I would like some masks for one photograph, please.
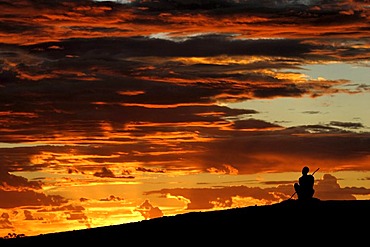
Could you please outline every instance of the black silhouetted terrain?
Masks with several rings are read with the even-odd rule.
[[[267,243],[299,245],[306,246],[310,243],[316,243],[317,247],[324,239],[328,243],[337,243],[341,244],[348,243],[342,241],[350,241],[351,246],[363,246],[354,244],[368,242],[370,215],[370,200],[334,200],[324,201],[314,198],[304,202],[290,199],[279,203],[263,206],[254,206],[207,212],[195,212],[146,220],[138,222],[102,227],[18,238],[0,240],[0,246],[17,246],[24,245],[35,246],[70,245],[74,246],[78,244],[108,246],[133,244],[138,245],[148,244],[166,246],[175,246],[187,244],[194,246],[201,244],[231,244],[243,243],[242,246],[250,246],[252,241],[259,241],[257,246],[263,246]],[[301,241],[300,245],[297,241]]]

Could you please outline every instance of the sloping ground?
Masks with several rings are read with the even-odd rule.
[[[368,226],[370,222],[370,200],[332,201],[322,201],[315,199],[305,203],[294,200],[288,200],[276,204],[264,206],[255,206],[217,211],[188,213],[174,216],[170,216],[126,224],[42,235],[12,239],[0,239],[0,246],[37,245],[41,246],[62,245],[103,245],[107,246],[131,244],[141,245],[145,244],[164,245],[180,245],[217,244],[233,244],[242,243],[248,247],[248,243],[257,242],[264,247],[267,243],[304,245],[326,243],[338,243],[342,245],[350,241],[351,246],[360,246],[355,243],[366,244],[370,233]]]

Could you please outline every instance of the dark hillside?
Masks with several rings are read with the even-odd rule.
[[[114,246],[112,244],[123,244],[133,241],[139,244],[161,244],[172,243],[176,245],[195,242],[204,243],[234,243],[252,240],[268,243],[279,238],[289,241],[302,237],[307,241],[319,241],[326,240],[332,242],[345,243],[341,241],[351,239],[351,244],[367,239],[370,233],[368,226],[370,222],[370,200],[342,201],[322,201],[315,199],[307,203],[302,203],[296,200],[288,200],[276,204],[264,206],[256,206],[208,212],[196,212],[173,216],[168,216],[134,223],[57,233],[12,239],[6,239],[0,240],[1,246],[38,245],[45,246],[81,243],[85,244]]]

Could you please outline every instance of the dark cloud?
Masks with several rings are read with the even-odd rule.
[[[9,173],[5,168],[1,167],[0,170],[0,189],[6,189],[4,190],[13,189],[19,187],[31,189],[41,189],[43,184],[39,181],[28,181],[26,178],[19,176],[14,175]]]
[[[137,207],[134,211],[140,212],[142,216],[146,219],[151,219],[161,217],[163,216],[163,214],[162,210],[158,207],[154,207],[147,198],[141,205]]]
[[[256,119],[248,119],[246,120],[238,120],[234,122],[234,126],[232,126],[236,129],[262,129],[277,128],[281,128],[281,126]]]
[[[25,218],[25,220],[43,220],[43,218],[41,217],[34,217],[31,211],[27,210],[25,210],[23,211]]]
[[[117,196],[111,195],[107,198],[100,199],[100,201],[121,201],[125,199],[122,198]]]
[[[168,1],[164,0],[158,1],[149,1],[135,0],[130,3],[134,6],[137,6],[149,8],[153,11],[183,10],[183,11],[202,10],[212,9],[225,8],[232,7],[236,5],[233,1],[221,0],[222,1],[212,0],[197,0],[199,1],[191,0],[182,0]]]
[[[332,121],[331,120],[330,125],[335,126],[346,128],[353,129],[365,128],[364,127],[361,123],[356,122],[358,123],[352,122],[342,122],[336,121]]]
[[[67,220],[78,220],[79,222],[86,223],[86,222],[88,219],[88,218],[85,214],[84,209],[85,211],[85,208],[81,206],[70,205],[66,205],[61,207],[52,209],[54,210],[61,211],[65,211],[65,213],[67,216]]]
[[[279,38],[291,35],[296,37],[305,36],[312,36],[337,37],[342,38],[344,34],[366,37],[365,33],[368,9],[366,2],[356,1],[337,1],[333,2],[323,1],[196,1],[136,1],[129,4],[120,4],[114,1],[66,1],[2,1],[3,12],[1,16],[4,34],[9,33],[9,27],[14,25],[20,34],[30,37],[22,40],[15,38],[5,37],[7,41],[13,43],[16,39],[20,42],[35,43],[42,41],[59,40],[67,38],[87,37],[118,36],[147,36],[153,33],[168,33],[176,35],[184,35],[205,32],[210,33],[218,32],[225,33],[239,33],[248,37],[254,37],[273,36]],[[343,27],[340,32],[333,31],[333,26]],[[91,21],[94,17],[99,20],[92,25]],[[61,21],[65,24],[61,28],[57,23]],[[313,29],[308,33],[306,29]],[[268,34],[264,30],[268,30]]]
[[[0,217],[0,229],[13,229],[14,227],[9,219],[10,217],[8,213],[2,213]]]
[[[58,195],[48,196],[42,193],[39,193],[35,191],[30,190],[16,191],[10,191],[0,190],[0,208],[13,208],[23,206],[47,206],[60,205],[68,201],[62,197]]]
[[[160,57],[206,57],[224,55],[234,56],[237,55],[259,55],[270,56],[293,57],[299,57],[311,51],[314,47],[310,44],[303,44],[301,39],[236,39],[229,35],[199,35],[194,37],[190,37],[182,41],[174,41],[158,38],[150,38],[142,36],[122,38],[108,38],[72,39],[65,40],[58,42],[53,42],[31,45],[27,48],[34,54],[42,55],[51,58],[63,58],[67,54],[82,57],[98,58],[103,56],[113,60],[116,58],[157,56]],[[54,51],[47,47],[59,46],[62,48]]]
[[[280,96],[289,97],[298,97],[304,95],[307,91],[304,89],[300,88],[296,85],[284,85],[280,87],[270,88],[255,88],[253,92],[254,97],[259,98],[271,98]]]
[[[320,112],[318,111],[305,111],[301,113],[308,114],[320,114]]]
[[[0,33],[8,33],[11,35],[17,35],[18,33],[22,33],[30,31],[34,31],[41,28],[35,25],[29,25],[31,24],[9,21],[7,22],[1,22],[0,25]]]
[[[42,188],[42,183],[39,181],[28,181],[25,177],[18,176],[11,174],[7,171],[6,172],[6,166],[0,169],[0,208],[11,208],[23,206],[49,206],[65,204],[68,201],[61,196],[57,195],[46,195],[37,191]]]
[[[342,11],[349,10],[364,5],[366,1],[353,1],[343,0],[334,2],[323,0],[277,0],[273,1],[267,0],[200,0],[176,0],[172,1],[164,0],[155,1],[149,0],[150,1],[136,0],[131,2],[132,5],[137,6],[150,8],[152,10],[185,10],[189,11],[198,10],[203,10],[220,9],[224,10],[225,8],[236,9],[244,9],[251,11],[267,11],[271,9],[278,10],[284,10],[288,8],[291,12],[293,10],[300,11],[306,10],[310,10],[315,6],[322,8],[314,8],[313,10],[329,9],[333,11]]]
[[[94,176],[101,177],[115,177],[114,173],[112,171],[105,167],[102,167],[101,172],[96,172],[95,171]]]
[[[38,212],[51,212],[66,211],[79,212],[77,213],[82,212],[86,209],[82,206],[78,205],[67,204],[63,204],[65,205],[58,206],[54,206],[52,207],[39,209]]]
[[[317,183],[315,195],[316,197],[321,198],[325,200],[356,200],[355,194],[356,195],[366,195],[370,193],[370,189],[360,188],[341,188],[339,184],[337,182],[337,178],[329,174],[324,174],[323,179],[318,181]]]
[[[165,170],[159,169],[149,169],[141,167],[137,167],[136,170],[137,171],[144,172],[159,173],[165,173]]]
[[[107,178],[132,178],[130,179],[134,178],[134,176],[116,175],[110,170],[108,168],[104,167],[102,167],[100,172],[96,172],[95,171],[94,176],[98,177]]]
[[[240,110],[212,105],[218,102],[235,102],[255,98],[298,97],[308,94],[319,95],[336,91],[335,87],[347,82],[335,82],[327,81],[299,83],[261,72],[269,67],[270,71],[277,69],[298,68],[302,61],[302,56],[313,48],[299,40],[236,40],[223,35],[197,36],[181,42],[159,39],[150,39],[146,37],[87,39],[69,39],[58,42],[52,42],[20,47],[7,45],[3,47],[9,58],[15,61],[3,60],[3,86],[0,110],[3,116],[2,127],[11,131],[4,132],[1,139],[3,142],[45,140],[68,133],[72,137],[83,136],[80,140],[84,142],[89,140],[88,136],[102,137],[103,133],[101,123],[110,123],[113,128],[134,122],[170,123],[193,122],[207,122],[211,124],[227,117],[257,113],[252,110]],[[230,63],[220,65],[210,60],[205,64],[168,61],[169,58],[197,56],[204,57],[224,56],[230,57],[244,55],[263,55],[280,57],[274,62],[252,62],[245,65]],[[204,115],[206,111],[218,112],[218,115]],[[147,57],[162,57],[162,63]],[[76,58],[68,58],[71,54]],[[296,57],[290,59],[281,57]]]

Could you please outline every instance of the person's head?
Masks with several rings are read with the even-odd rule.
[[[306,166],[302,168],[302,174],[306,175],[306,173],[307,175],[309,171],[309,167]]]

